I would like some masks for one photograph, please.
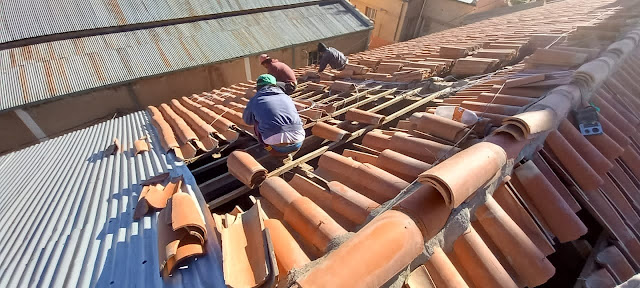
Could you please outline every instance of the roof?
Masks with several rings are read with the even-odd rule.
[[[152,120],[147,130],[154,134],[155,154],[182,157],[191,167],[199,189],[191,188],[196,195],[203,193],[211,208],[251,191],[260,197],[253,204],[212,215],[222,248],[223,262],[225,283],[261,284],[274,271],[303,287],[374,287],[405,284],[409,287],[442,286],[452,283],[482,287],[557,285],[564,263],[576,264],[580,259],[559,259],[565,242],[583,243],[604,229],[579,279],[591,283],[619,284],[629,278],[638,266],[640,252],[637,185],[640,174],[636,127],[640,122],[640,102],[633,96],[640,92],[637,84],[640,28],[635,26],[636,9],[604,6],[613,2],[567,0],[349,56],[351,64],[342,71],[331,70],[318,76],[311,67],[296,70],[300,85],[292,96],[311,133],[292,162],[278,163],[249,135],[252,127],[244,124],[238,115],[255,92],[251,82],[181,98],[147,110]],[[583,136],[567,116],[586,98],[600,108],[599,119],[605,134]],[[454,113],[460,107],[480,117],[479,121]],[[448,82],[426,77],[451,75],[463,81]],[[135,124],[122,126],[122,131],[135,131]],[[268,264],[274,255],[278,269]],[[6,178],[16,179],[12,169]]]
[[[191,269],[179,270],[171,281],[165,282],[160,278],[157,247],[157,212],[133,222],[133,211],[142,187],[139,182],[168,171],[174,176],[183,175],[188,188],[188,193],[197,197],[206,206],[190,173],[184,165],[163,153],[146,112],[138,112],[68,134],[4,156],[0,158],[0,184],[9,188],[0,197],[0,210],[2,230],[0,255],[13,260],[2,263],[2,270],[7,273],[0,281],[2,287],[46,286],[85,287],[105,286],[132,287],[224,287],[220,263],[221,255],[212,227],[211,217],[205,218],[209,227],[208,254],[189,264]],[[134,157],[133,140],[149,134],[152,150]],[[115,137],[121,140],[124,152],[111,156],[104,156],[103,151]]]
[[[128,0],[124,1],[98,2],[92,2],[89,6],[79,2],[48,1],[39,0],[23,2],[3,2],[0,14],[0,43],[47,35],[102,28],[179,19],[264,8],[270,8],[308,2],[312,0],[287,0],[265,1],[228,0],[222,1],[197,1],[191,0],[178,2],[170,1],[150,1],[140,2]],[[24,11],[30,11],[34,14],[25,17]],[[59,7],[66,7],[66,9],[56,9]]]
[[[315,4],[307,6],[241,15],[126,32],[115,33],[49,42],[0,51],[0,110],[9,109],[67,94],[139,78],[231,59],[289,46],[371,29],[371,25],[340,3],[330,4]]]

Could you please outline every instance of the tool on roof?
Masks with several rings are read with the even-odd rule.
[[[589,105],[584,108],[574,111],[574,116],[576,120],[578,128],[582,134],[586,136],[595,135],[599,135],[603,133],[603,130],[598,118],[598,110],[596,107]]]

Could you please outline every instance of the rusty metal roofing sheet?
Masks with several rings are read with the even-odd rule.
[[[189,268],[177,270],[171,278],[165,281],[160,278],[157,247],[157,214],[152,214],[133,222],[133,211],[142,188],[139,182],[167,171],[174,176],[183,175],[190,194],[195,195],[204,211],[208,211],[195,181],[185,165],[164,154],[146,111],[141,111],[62,136],[22,150],[0,157],[0,185],[5,188],[0,194],[0,256],[11,261],[3,261],[0,265],[3,275],[0,279],[0,287],[225,287],[220,263],[221,257],[211,217],[205,217],[208,228],[207,255],[187,264]],[[145,153],[134,156],[133,141],[148,134],[153,148]],[[102,153],[115,136],[122,141],[124,153],[105,157]]]
[[[235,58],[298,44],[365,30],[370,28],[341,3],[326,5],[315,5],[215,19],[155,28],[50,42],[0,51],[0,77],[9,79],[1,82],[0,109],[2,110],[71,93],[138,78]],[[252,7],[249,0],[242,7]]]
[[[155,1],[147,0],[124,0],[92,1],[68,0],[16,0],[0,2],[0,43],[41,36],[76,31],[160,21],[209,15],[246,10],[272,7],[311,2],[316,0],[227,0],[223,1],[197,0],[174,1],[164,0]]]

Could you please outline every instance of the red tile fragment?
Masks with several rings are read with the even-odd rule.
[[[146,139],[147,139],[146,136],[139,139],[134,142],[135,154],[136,155],[149,151],[149,144]]]
[[[182,177],[174,178],[164,187],[163,184],[164,180],[149,184],[144,186],[139,196],[136,206],[134,216],[133,216],[135,220],[139,219],[151,211],[158,209],[162,209],[166,207],[168,201],[174,194],[178,192],[181,187],[183,182]]]
[[[166,208],[162,210],[158,216],[158,252],[160,267],[160,272],[163,277],[167,277],[171,275],[173,270],[183,262],[192,257],[204,254],[205,252],[204,244],[206,240],[206,230],[203,219],[195,200],[192,196],[183,192],[177,192],[169,201]]]

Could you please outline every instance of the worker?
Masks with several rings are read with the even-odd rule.
[[[243,119],[246,124],[254,126],[255,135],[258,140],[271,155],[288,159],[281,159],[285,162],[292,159],[291,155],[299,150],[305,138],[305,132],[302,122],[291,97],[283,93],[281,89],[276,86],[276,81],[275,77],[269,74],[263,74],[258,77],[256,87],[257,93],[249,100],[243,113]]]
[[[266,54],[261,54],[259,58],[261,65],[267,69],[268,73],[274,76],[276,80],[276,86],[280,87],[287,95],[291,95],[296,90],[297,84],[297,80],[294,71],[285,63],[281,62],[277,59],[272,59]]]
[[[324,71],[327,65],[331,66],[331,68],[335,69],[340,71],[344,69],[345,66],[348,62],[348,60],[343,53],[332,47],[328,47],[323,43],[319,42],[318,45],[318,51],[320,55],[318,63],[319,67],[318,71],[319,73]]]

